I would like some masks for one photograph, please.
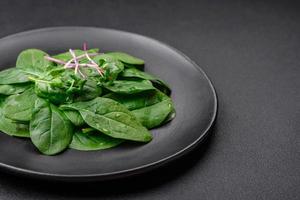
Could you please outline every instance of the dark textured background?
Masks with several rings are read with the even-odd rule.
[[[103,183],[83,184],[50,183],[31,180],[0,173],[0,200],[35,199],[152,199],[214,199],[242,199],[295,200],[300,198],[300,122],[300,6],[290,1],[147,1],[136,0],[78,1],[73,0],[65,1],[8,1],[0,0],[0,36],[5,36],[20,31],[49,26],[75,25],[109,27],[139,33],[165,42],[181,50],[199,64],[209,76],[215,86],[219,100],[218,118],[210,138],[200,147],[186,157],[170,165],[145,175],[124,180]]]

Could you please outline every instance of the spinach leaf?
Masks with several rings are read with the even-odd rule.
[[[60,87],[65,89],[67,94],[71,94],[82,91],[83,87],[87,80],[85,79],[81,79],[83,78],[79,75],[74,74],[74,71],[70,70],[65,70],[61,75],[52,80],[59,80],[60,84],[58,85],[56,84],[57,87]]]
[[[133,94],[145,91],[154,90],[156,90],[155,89],[149,80],[137,80],[133,81],[123,80],[117,80],[110,84],[104,84],[103,86],[107,89],[113,92],[123,94]]]
[[[174,113],[174,109],[172,103],[173,102],[169,99],[166,99],[154,105],[148,106],[140,109],[134,110],[132,112],[143,125],[148,128],[153,128],[158,126],[162,124],[167,118],[171,112]]]
[[[114,57],[114,58],[119,60],[125,63],[136,65],[144,65],[144,61],[143,60],[130,55],[126,53],[120,52],[108,52],[110,53],[105,53],[112,56]]]
[[[149,131],[144,127],[140,123],[136,118],[126,107],[119,103],[111,99],[98,97],[90,101],[83,102],[79,102],[71,104],[61,106],[62,109],[73,109],[78,110],[86,123],[90,126],[109,136],[116,138],[131,140],[136,141],[146,142],[151,141],[152,137]]]
[[[173,106],[173,107],[171,111],[166,118],[162,123],[163,124],[168,122],[172,120],[176,117],[176,111],[174,105]]]
[[[28,78],[28,74],[27,74],[21,70],[20,70],[16,68],[11,68],[4,70],[0,72],[0,84],[12,84],[21,83],[25,83],[31,81]]]
[[[73,71],[69,70],[65,70],[55,75],[56,74],[49,75],[43,79],[33,79],[35,82],[35,91],[38,96],[42,98],[46,98],[55,104],[59,104],[67,102],[71,102],[76,94],[78,99],[82,100],[86,99],[90,99],[100,95],[102,89],[97,86],[97,83],[89,79],[87,80],[75,75]],[[84,95],[84,97],[79,96],[79,94]]]
[[[86,151],[99,150],[111,148],[116,146],[122,143],[124,141],[123,140],[110,137],[104,134],[97,131],[98,130],[94,130],[84,133],[83,131],[79,130],[80,131],[76,131],[74,135],[71,143],[69,146],[70,148],[78,150]]]
[[[63,83],[58,81],[52,80],[53,81],[37,80],[35,82],[35,91],[36,95],[42,98],[48,99],[50,101],[55,104],[58,104],[63,103],[67,101],[69,95],[67,94],[65,89],[63,87]]]
[[[170,94],[171,91],[169,86],[162,80],[155,77],[154,76],[147,73],[139,70],[135,68],[126,68],[120,75],[120,77],[127,78],[138,78],[152,81],[155,87],[156,87],[163,92],[167,94]]]
[[[90,79],[88,79],[83,86],[82,90],[79,92],[78,93],[76,97],[75,96],[75,101],[85,101],[93,99],[101,95],[102,91],[101,87],[97,85],[97,82]]]
[[[144,126],[150,129],[158,126],[165,122],[169,121],[175,117],[175,110],[171,99],[167,95],[157,90],[148,93],[144,93],[133,95],[128,96],[128,95],[113,94],[113,93],[106,95],[105,97],[113,99],[118,102],[122,104],[130,110],[142,124]]]
[[[106,54],[100,54],[92,58],[97,64],[102,65],[106,62],[107,63],[114,63],[121,68],[124,65],[117,59],[116,59],[112,56],[105,53]]]
[[[72,125],[63,113],[55,106],[43,99],[39,98],[35,101],[35,105],[30,123],[30,136],[33,143],[38,149],[41,153],[48,155],[53,155],[58,153],[62,151],[68,147],[72,139],[73,135],[73,130]]]
[[[32,75],[40,77],[45,75],[45,74],[53,65],[49,61],[44,58],[47,54],[47,53],[37,49],[29,49],[22,51],[17,58],[16,67],[17,68],[23,71]]]
[[[0,113],[0,131],[1,131],[11,136],[22,137],[26,137],[26,138],[30,137],[29,132],[29,125],[27,124],[22,123],[15,121],[9,119],[4,116],[2,111],[4,111],[1,108]]]
[[[121,73],[124,69],[124,64],[110,55],[106,54],[100,54],[102,55],[95,56],[93,59],[98,65],[102,67],[105,72],[104,76],[104,80],[106,81],[110,81],[110,82],[116,79],[119,73]]]
[[[5,117],[3,111],[3,107],[6,103],[4,98],[2,97],[1,96],[0,105],[0,131],[7,134],[11,136],[22,137],[29,137],[29,128],[28,124],[24,123],[17,122],[12,120]]]
[[[76,126],[83,126],[85,123],[79,112],[75,110],[65,110],[63,111],[66,116],[72,123],[73,124]]]
[[[133,110],[142,108],[161,102],[164,97],[165,99],[165,95],[160,92],[156,90],[152,90],[154,91],[149,91],[143,92],[136,94],[132,95],[128,95],[113,93],[106,94],[106,95],[102,97],[107,98],[109,98],[114,100],[120,103],[125,106],[128,110],[132,111]]]
[[[135,68],[127,68],[119,75],[122,77],[139,78],[147,80],[155,80],[158,79],[154,77],[154,76],[147,73],[139,70]]]
[[[0,94],[3,95],[9,95],[18,94],[23,92],[33,86],[31,85],[33,84],[26,84],[28,83],[22,84],[23,83],[19,84],[4,85],[0,85]]]
[[[30,121],[33,107],[34,107],[34,103],[37,97],[36,96],[33,88],[31,88],[20,94],[12,95],[7,98],[4,107],[4,116],[12,120],[26,122]]]

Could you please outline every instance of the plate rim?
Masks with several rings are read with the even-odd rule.
[[[36,178],[43,179],[51,179],[65,181],[78,181],[105,180],[109,180],[126,177],[142,173],[158,168],[158,167],[171,162],[183,156],[195,148],[208,134],[215,121],[217,116],[218,104],[217,95],[214,87],[211,81],[207,75],[200,66],[181,51],[164,42],[151,37],[127,31],[117,29],[100,27],[90,26],[55,26],[51,27],[47,27],[35,29],[28,30],[15,33],[0,38],[0,43],[5,40],[24,35],[41,32],[57,30],[85,29],[93,29],[110,31],[123,33],[145,38],[153,41],[163,45],[169,48],[185,58],[189,62],[192,64],[195,69],[201,73],[208,82],[212,92],[213,96],[214,105],[213,110],[213,114],[208,124],[205,129],[198,138],[191,143],[180,150],[168,156],[153,162],[128,169],[111,172],[104,173],[84,174],[62,174],[54,173],[40,172],[11,165],[0,162],[0,168],[23,175]]]

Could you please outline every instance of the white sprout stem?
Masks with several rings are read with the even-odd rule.
[[[103,72],[98,68],[96,69],[100,75],[101,76],[103,77]]]
[[[79,74],[84,78],[86,78],[86,76],[79,70],[78,69]]]
[[[97,63],[94,62],[94,59],[93,61],[87,53],[85,53],[85,55],[92,64],[93,62],[93,64],[98,66]]]
[[[103,76],[103,70],[95,61],[91,59],[91,56],[96,56],[102,54],[100,53],[87,53],[87,46],[85,42],[82,49],[86,52],[85,53],[79,56],[76,56],[75,52],[71,49],[69,49],[69,51],[72,57],[68,62],[63,61],[49,56],[47,56],[43,57],[47,60],[63,65],[64,65],[64,68],[75,68],[75,74],[79,73],[83,78],[86,78],[86,76],[81,72],[80,67],[91,67],[97,70],[98,73],[102,76]],[[79,63],[80,59],[82,59],[82,58],[86,58],[91,62],[89,63]]]
[[[87,56],[84,54],[80,55],[75,58],[78,60]],[[90,53],[87,55],[92,56],[96,56],[100,54],[98,53]],[[72,62],[74,59],[73,57]]]
[[[72,61],[72,59],[68,61],[64,66],[64,68],[69,68],[70,65]]]
[[[75,74],[79,73],[78,72],[78,69],[80,71],[78,62],[75,54],[73,50],[71,49],[69,49],[69,51],[72,56],[75,63]]]
[[[98,72],[102,77],[103,75],[102,70],[98,65],[98,64],[94,62],[94,59],[93,61],[87,53],[85,53],[86,56],[90,62],[96,66],[97,67],[94,67]]]
[[[67,63],[63,61],[49,56],[45,56],[44,58],[50,61],[60,64],[64,65]],[[88,54],[89,56],[93,56],[100,55],[99,53],[92,53]],[[82,54],[84,55],[81,55],[75,58],[77,59],[77,60],[85,57],[86,55]],[[73,59],[67,62],[70,64],[75,60]]]
[[[83,67],[97,67],[97,66],[93,64],[83,63],[79,63],[78,66]],[[70,63],[69,65],[64,68],[74,68],[76,65],[74,63]]]
[[[92,68],[96,69],[99,74],[103,77],[103,73],[100,69],[99,66],[93,66],[95,65],[91,66]]]
[[[81,63],[83,64],[79,64],[79,66],[88,67],[97,67],[97,65],[85,63]]]
[[[54,57],[45,56],[44,58],[47,60],[58,63],[59,64],[63,64],[61,65],[66,64],[64,61],[58,59],[52,58]]]
[[[64,66],[64,68],[69,68],[67,66],[69,65],[76,60],[79,60],[87,56],[84,54],[81,55],[76,57],[75,53],[74,52],[72,49],[73,55],[71,54],[73,58],[67,62]],[[90,53],[89,56],[93,56],[100,55],[98,53]],[[75,57],[73,56],[74,54],[75,56]]]

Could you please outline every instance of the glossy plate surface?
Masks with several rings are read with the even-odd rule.
[[[111,51],[123,51],[146,60],[145,71],[155,75],[166,81],[171,86],[173,99],[177,114],[176,118],[168,124],[151,131],[154,137],[150,143],[137,145],[125,144],[116,148],[100,151],[87,152],[72,150],[68,150],[59,155],[53,156],[45,156],[38,153],[30,141],[0,134],[0,167],[11,172],[37,178],[70,181],[87,181],[113,179],[145,172],[168,162],[185,154],[194,147],[207,135],[208,131],[216,117],[217,103],[216,95],[213,86],[202,70],[188,58],[177,50],[156,40],[143,36],[126,32],[108,29],[85,27],[55,27],[23,32],[6,37],[0,40],[0,62],[1,70],[15,65],[16,58],[20,51],[29,48],[36,48],[41,49],[51,54],[65,51],[70,48],[81,48],[83,42],[88,42],[89,48],[98,47],[102,52]]]

